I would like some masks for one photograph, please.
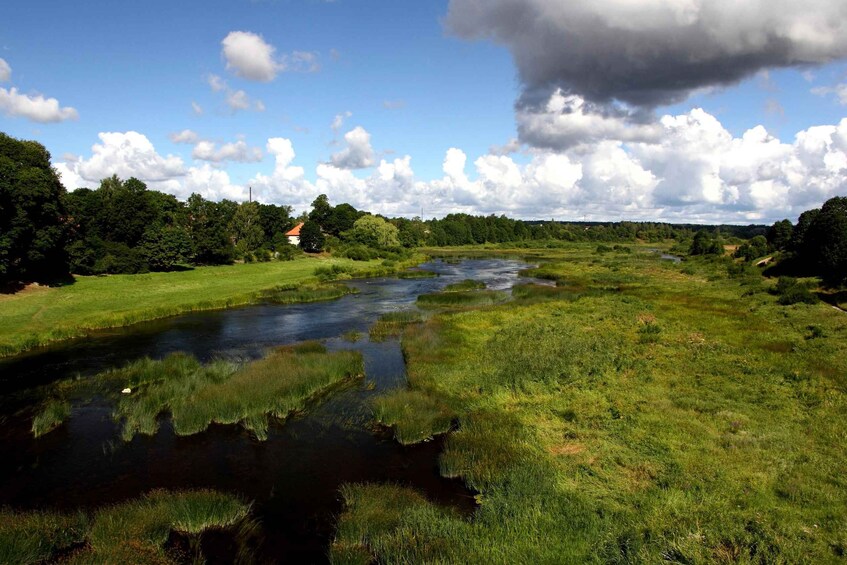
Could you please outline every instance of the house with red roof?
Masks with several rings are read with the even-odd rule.
[[[288,237],[288,242],[292,245],[298,246],[300,241],[300,233],[304,223],[300,222],[302,223],[297,224],[294,228],[284,234]]]

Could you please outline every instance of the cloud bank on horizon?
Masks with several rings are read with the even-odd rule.
[[[715,115],[697,107],[678,113],[657,111],[705,89],[724,88],[768,69],[789,67],[807,69],[847,58],[847,3],[831,0],[790,1],[672,0],[565,2],[555,0],[450,0],[444,24],[461,39],[494,41],[511,51],[520,82],[520,93],[514,105],[516,139],[472,159],[458,146],[445,151],[442,178],[419,179],[412,168],[412,154],[387,160],[379,149],[379,136],[360,124],[344,133],[337,149],[311,168],[295,164],[294,142],[287,137],[267,136],[264,151],[244,140],[209,140],[191,130],[171,132],[172,143],[192,145],[190,164],[180,155],[162,155],[141,131],[102,132],[89,158],[74,157],[56,165],[67,187],[92,186],[111,174],[136,177],[156,188],[184,198],[195,191],[209,198],[245,199],[249,185],[260,199],[304,209],[321,192],[332,200],[388,215],[440,216],[453,212],[508,215],[526,218],[617,220],[623,219],[723,223],[770,222],[799,214],[833,196],[847,194],[847,117],[834,124],[808,127],[789,140],[778,140],[761,125],[734,136]],[[228,33],[219,46],[224,69],[232,76],[256,83],[270,83],[287,71],[318,72],[318,54],[301,50],[283,54],[260,34],[241,30]],[[219,75],[209,74],[206,81],[213,92],[222,92],[231,110],[265,110],[265,104],[228,85]],[[255,173],[245,182],[232,182],[226,163],[257,163],[266,156],[273,159],[273,171]],[[811,89],[813,93],[847,106],[847,83]],[[352,113],[336,113],[330,128],[336,138]],[[204,111],[192,100],[196,115]]]

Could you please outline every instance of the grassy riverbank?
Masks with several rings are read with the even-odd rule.
[[[824,304],[783,306],[767,291],[774,282],[751,276],[729,277],[725,261],[687,261],[678,265],[645,252],[597,254],[591,246],[577,245],[565,250],[545,251],[547,264],[538,273],[558,282],[558,288],[522,287],[511,303],[437,314],[422,325],[408,326],[402,339],[412,394],[393,393],[376,403],[378,420],[397,429],[400,441],[414,441],[445,431],[445,414],[458,417],[459,430],[450,434],[440,464],[442,475],[462,478],[479,493],[480,506],[471,521],[437,506],[414,492],[394,485],[348,485],[342,491],[347,504],[333,548],[333,562],[566,563],[822,563],[839,561],[847,554],[847,437],[847,315]]]
[[[293,261],[243,264],[214,267],[202,267],[182,272],[118,275],[99,277],[77,277],[74,284],[56,288],[32,287],[13,295],[0,295],[0,356],[8,356],[55,341],[87,335],[91,330],[118,327],[193,311],[216,309],[249,304],[262,300],[266,291],[279,287],[289,291],[296,286],[316,282],[315,270],[336,265],[346,278],[390,274],[422,260],[421,255],[405,263],[386,266],[380,261],[356,262],[345,259],[325,258],[301,258]],[[282,292],[280,298],[297,298],[297,292]],[[340,296],[337,292],[320,294],[320,298]]]

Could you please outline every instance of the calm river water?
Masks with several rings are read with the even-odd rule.
[[[527,264],[514,259],[464,260],[456,264],[434,261],[421,267],[441,274],[439,278],[409,280],[386,278],[347,282],[360,292],[332,302],[297,305],[261,305],[186,315],[99,333],[86,339],[74,340],[0,362],[0,505],[17,509],[50,508],[63,510],[90,509],[133,498],[155,488],[209,488],[238,494],[254,502],[253,513],[259,523],[255,552],[256,562],[326,562],[336,517],[343,507],[337,488],[346,482],[391,482],[416,487],[433,501],[471,512],[475,500],[460,481],[443,479],[438,473],[438,456],[442,448],[442,439],[407,448],[371,429],[370,399],[386,390],[405,385],[405,367],[397,339],[375,344],[367,339],[368,328],[384,313],[412,308],[417,296],[467,278],[484,281],[490,289],[509,290]],[[216,357],[257,358],[269,347],[314,339],[323,341],[330,349],[355,349],[363,353],[367,378],[375,387],[355,386],[336,393],[301,417],[271,426],[268,440],[260,442],[239,427],[215,425],[203,433],[187,437],[176,437],[165,418],[156,436],[138,436],[125,444],[111,416],[112,406],[103,400],[74,403],[70,420],[56,430],[36,440],[30,433],[31,421],[51,382],[70,377],[86,378],[146,355],[157,359],[176,351],[188,352],[204,362]],[[210,564],[233,559],[225,535],[204,539]],[[362,338],[353,344],[342,337],[347,331],[361,332]]]

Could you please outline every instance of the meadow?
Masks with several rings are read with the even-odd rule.
[[[847,315],[824,303],[781,305],[772,291],[777,281],[765,279],[754,269],[738,269],[728,258],[667,261],[643,248],[601,254],[591,245],[572,245],[565,249],[540,251],[541,266],[525,274],[555,280],[558,286],[519,285],[510,303],[439,311],[421,324],[406,326],[402,340],[410,389],[391,392],[375,401],[376,420],[393,428],[400,443],[421,441],[459,425],[449,435],[440,462],[441,475],[462,478],[476,493],[480,508],[468,519],[399,485],[351,484],[341,490],[346,503],[332,549],[333,563],[480,563],[827,563],[845,560],[847,545]]]
[[[0,356],[8,356],[55,341],[88,335],[93,330],[117,327],[194,311],[225,308],[250,304],[266,300],[283,302],[320,300],[336,298],[345,293],[336,286],[322,291],[315,285],[321,280],[388,275],[422,261],[422,256],[417,256],[407,262],[387,264],[380,261],[355,261],[321,256],[301,258],[290,261],[239,264],[227,266],[203,267],[177,272],[82,277],[78,275],[74,284],[56,287],[33,286],[15,294],[0,294]],[[327,271],[333,274],[329,277],[324,276]]]

